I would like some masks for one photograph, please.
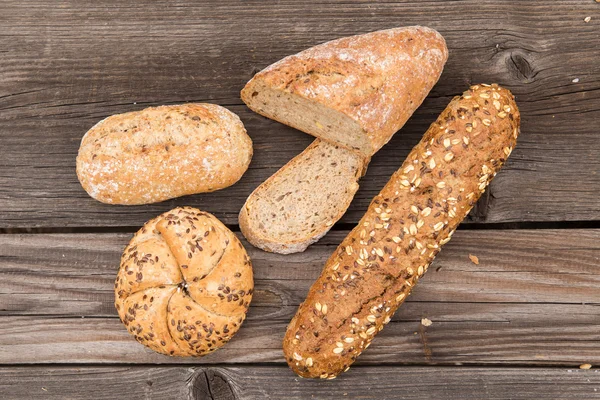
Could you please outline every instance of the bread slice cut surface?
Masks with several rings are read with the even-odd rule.
[[[245,237],[255,246],[267,251],[285,254],[303,251],[310,245],[322,237],[345,212],[359,187],[357,182],[366,167],[366,160],[357,153],[321,140],[317,139],[310,146],[284,166],[256,189],[248,198],[239,215],[240,228]]]

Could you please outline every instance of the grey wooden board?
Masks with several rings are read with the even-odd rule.
[[[426,302],[500,303],[544,303],[581,304],[600,303],[600,229],[568,230],[459,230],[442,250],[411,297],[411,301]],[[115,316],[113,286],[121,254],[132,234],[42,234],[0,235],[0,315]],[[284,255],[264,252],[253,247],[239,235],[253,262],[256,291],[251,307],[262,318],[291,318],[311,285],[320,273],[326,261],[348,231],[335,231],[303,253]],[[473,264],[468,257],[469,253],[476,255],[480,261],[479,265]]]
[[[311,137],[249,112],[239,99],[239,91],[254,72],[291,53],[334,38],[397,26],[423,24],[437,29],[446,37],[451,56],[440,82],[404,129],[374,158],[355,201],[341,222],[356,222],[367,205],[450,99],[472,83],[497,82],[507,86],[515,93],[523,115],[522,136],[505,170],[500,173],[471,219],[480,222],[596,220],[600,218],[600,166],[597,122],[600,118],[600,52],[599,41],[600,5],[592,1],[484,1],[322,2],[210,1],[204,2],[138,1],[135,6],[120,1],[50,1],[27,2],[7,0],[0,3],[0,227],[136,226],[176,205],[195,205],[212,212],[227,223],[236,224],[238,211],[250,191],[310,143]],[[160,104],[171,104],[189,101],[208,101],[223,104],[240,115],[255,143],[255,156],[249,171],[237,185],[216,193],[192,196],[145,207],[104,206],[88,197],[77,182],[74,162],[80,138],[94,123],[108,115]],[[594,17],[588,24],[582,20],[587,16]]]
[[[600,398],[600,370],[512,368],[477,368],[411,367],[385,366],[365,368],[356,367],[334,380],[309,380],[298,378],[286,367],[265,367],[255,366],[202,368],[170,367],[45,367],[0,368],[0,397],[7,400],[19,399],[113,399],[117,398],[138,399],[210,399],[214,400],[287,399],[441,399],[449,400],[480,399],[498,400],[503,399],[591,399]]]
[[[430,305],[418,304],[402,308],[358,360],[357,364],[374,365],[385,363],[405,364],[468,365],[548,365],[573,367],[585,362],[600,364],[600,324],[598,320],[598,306],[586,305],[573,306],[559,305],[550,306],[461,303],[435,303]],[[121,363],[188,364],[283,363],[282,339],[289,320],[249,319],[227,345],[208,356],[201,358],[176,358],[160,355],[137,343],[116,318],[54,318],[42,316],[14,317],[0,317],[0,364],[45,364],[50,363],[73,364]],[[420,317],[429,317],[434,323],[428,328],[420,326]]]
[[[600,230],[478,230],[457,232],[441,253],[407,302],[359,360],[363,364],[394,363],[483,364],[537,364],[574,366],[589,361],[600,363],[600,320],[598,316],[600,272]],[[0,341],[0,364],[42,363],[217,363],[282,362],[281,342],[286,326],[328,257],[346,232],[335,232],[303,254],[284,256],[262,252],[244,242],[253,261],[256,284],[256,293],[247,320],[241,330],[227,346],[202,359],[181,359],[161,356],[136,343],[118,320],[113,305],[113,284],[120,254],[130,236],[125,234],[68,234],[0,235]],[[420,323],[422,317],[432,319],[433,325],[425,329]],[[480,264],[475,266],[468,258],[469,253],[479,256]]]

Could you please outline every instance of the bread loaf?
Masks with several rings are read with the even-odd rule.
[[[239,223],[242,232],[249,242],[255,246],[267,251],[285,254],[303,251],[311,244],[315,242],[328,232],[335,222],[339,220],[350,204],[359,186],[357,182],[366,169],[367,160],[356,152],[316,139],[313,143],[258,187],[247,199],[239,214]]]
[[[327,42],[287,57],[256,74],[241,91],[242,100],[255,112],[336,144],[361,151],[367,158],[379,150],[407,120],[423,101],[440,76],[448,55],[444,38],[435,30],[423,26],[389,29]]]
[[[474,85],[461,96],[454,98],[413,149],[401,167],[371,203],[365,215],[328,260],[321,275],[311,288],[306,299],[289,325],[283,343],[285,357],[292,370],[304,377],[334,378],[349,367],[389,320],[428,267],[442,246],[449,241],[455,229],[466,216],[503,164],[515,145],[519,131],[520,115],[510,91],[495,85]]]
[[[252,155],[252,143],[237,115],[220,106],[211,104],[185,104],[181,105],[154,107],[108,117],[91,128],[83,137],[77,158],[77,175],[83,187],[90,196],[104,203],[133,205],[157,202],[180,196],[222,189],[237,182],[248,168]]]
[[[201,356],[216,350],[230,340],[242,324],[253,293],[253,276],[251,262],[242,244],[233,233],[211,214],[189,207],[173,209],[146,223],[135,235],[124,251],[115,284],[115,305],[121,320],[138,341],[155,351],[172,356]]]
[[[325,139],[316,141],[256,189],[248,198],[239,215],[242,232],[252,244],[264,250],[285,254],[302,251],[323,236],[344,215],[358,188],[358,180],[364,172],[372,154],[385,144],[413,113],[439,78],[447,57],[445,41],[436,31],[421,27],[392,29],[328,42],[286,58],[257,74],[242,91],[242,98],[249,107],[261,114]],[[365,166],[361,172],[359,166],[362,162]]]

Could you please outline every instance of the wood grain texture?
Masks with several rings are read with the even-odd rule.
[[[0,368],[0,397],[7,400],[25,399],[104,399],[125,398],[133,400],[140,399],[209,399],[213,400],[296,399],[316,398],[321,399],[444,399],[448,400],[483,399],[589,399],[600,398],[600,370],[504,368],[477,368],[409,367],[387,366],[365,368],[353,367],[350,371],[334,380],[307,380],[296,377],[287,367],[268,367],[244,366],[239,367],[190,368],[180,367],[82,367],[78,368],[56,367]]]
[[[129,367],[76,367],[72,368],[40,367],[30,367],[28,368],[0,368],[0,398],[7,400],[26,399],[96,399],[100,400],[127,399],[131,400],[140,399],[174,399],[211,399],[209,396],[198,397],[193,395],[196,381],[200,382],[205,381],[203,370],[181,367],[177,368]]]
[[[600,363],[600,321],[598,317],[600,273],[600,230],[543,230],[469,231],[457,232],[441,253],[407,302],[359,360],[363,364],[393,363],[486,364],[535,364],[576,366],[584,362]],[[304,253],[286,256],[262,252],[244,242],[253,261],[256,284],[255,296],[246,322],[231,343],[208,357],[197,359],[168,358],[157,354],[136,343],[118,320],[113,305],[113,283],[121,252],[130,236],[123,234],[77,234],[0,235],[0,364],[40,363],[247,363],[282,362],[281,340],[286,326],[328,257],[346,232],[336,232]],[[424,316],[435,322],[428,329],[419,324]],[[479,256],[480,264],[475,266],[468,258],[469,253]]]
[[[417,302],[494,303],[535,303],[590,304],[600,303],[600,295],[597,289],[600,284],[600,230],[459,230],[441,252],[410,299]],[[113,286],[122,251],[133,235],[108,233],[104,234],[68,234],[0,235],[0,315],[27,315],[115,317]],[[281,255],[264,252],[253,247],[238,234],[252,260],[256,288],[250,318],[289,319],[322,269],[325,262],[348,231],[332,232],[305,252],[291,255]],[[469,253],[479,257],[480,265],[475,265],[468,258]]]
[[[401,309],[358,360],[356,365],[375,365],[386,363],[406,365],[423,364],[448,365],[538,365],[575,367],[585,362],[600,365],[600,325],[596,306],[590,305],[569,306],[565,305],[542,306],[538,305],[522,305],[445,303],[417,304]],[[249,319],[229,343],[218,351],[202,358],[173,358],[158,354],[137,343],[116,318],[55,318],[40,316],[16,317],[0,317],[0,364],[109,364],[136,364],[141,363],[164,364],[189,364],[284,363],[282,348],[283,336],[289,320],[265,320]],[[419,324],[422,316],[434,321],[430,327],[424,328]]]
[[[497,82],[514,91],[523,116],[522,135],[513,154],[467,222],[600,221],[600,146],[597,123],[600,119],[600,49],[598,45],[600,6],[591,0],[526,1],[344,1],[307,2],[144,0],[132,4],[116,0],[0,1],[0,228],[70,227],[136,230],[145,221],[180,204],[209,210],[228,224],[237,224],[237,213],[251,191],[312,141],[312,137],[251,113],[239,100],[239,90],[254,73],[285,56],[327,40],[391,27],[419,24],[438,29],[447,40],[451,55],[441,80],[411,120],[373,160],[356,198],[341,222],[353,224],[449,101],[472,83]],[[264,253],[245,243],[254,262],[257,291],[247,321],[231,343],[209,357],[198,359],[167,358],[138,345],[115,317],[112,288],[119,257],[131,234],[0,235],[0,366],[0,398],[147,399],[193,399],[334,398],[553,399],[600,398],[600,372],[576,369],[582,363],[600,364],[600,294],[600,230],[462,231],[448,244],[414,293],[353,369],[333,381],[300,380],[283,363],[281,340],[287,324],[326,260],[347,232],[336,230],[303,254],[281,256]],[[87,196],[75,176],[75,158],[81,137],[97,121],[109,115],[157,105],[190,102],[216,102],[239,114],[254,142],[255,158],[241,182],[223,191],[186,197],[146,207],[120,207],[100,204]],[[480,265],[469,262],[468,253],[479,256]],[[424,316],[434,322],[427,328],[419,323]]]
[[[470,83],[497,82],[514,91],[523,116],[522,135],[513,155],[471,217],[475,222],[599,220],[600,204],[596,196],[600,188],[600,150],[596,122],[600,117],[600,49],[597,45],[600,6],[592,1],[553,1],[551,8],[546,1],[403,1],[397,2],[345,1],[311,2],[216,1],[202,2],[139,1],[135,7],[119,1],[62,1],[38,0],[34,4],[8,0],[0,4],[0,222],[0,227],[136,226],[176,205],[191,205],[208,210],[231,225],[237,223],[237,214],[249,192],[310,143],[311,137],[251,113],[239,101],[239,91],[253,73],[286,55],[334,38],[396,26],[423,24],[439,30],[446,38],[451,55],[442,78],[429,97],[401,132],[374,158],[354,202],[342,222],[357,222],[367,205],[454,94],[460,94]],[[82,134],[101,118],[111,114],[140,109],[151,105],[180,103],[189,101],[208,101],[222,104],[240,115],[255,143],[255,156],[249,171],[237,185],[219,192],[183,198],[145,207],[117,207],[100,204],[87,196],[75,178],[75,157]],[[594,16],[588,24],[582,21],[587,15]]]

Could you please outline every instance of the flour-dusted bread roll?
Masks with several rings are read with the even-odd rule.
[[[436,31],[427,27],[415,26],[389,29],[327,42],[287,57],[256,74],[241,91],[242,100],[255,112],[338,145],[362,152],[364,156],[369,157],[379,150],[408,119],[423,101],[440,76],[448,55],[445,39]]]
[[[238,331],[244,319],[253,294],[253,275],[251,262],[242,244],[232,232],[211,214],[189,207],[173,209],[147,222],[135,235],[124,251],[115,285],[115,305],[121,320],[138,341],[155,351],[172,356],[202,356],[223,346]]]
[[[83,137],[77,158],[77,175],[83,187],[92,198],[105,203],[131,205],[154,203],[185,195],[213,191],[227,187],[237,182],[248,168],[253,153],[251,140],[238,116],[221,106],[203,103],[153,107],[138,111],[110,116],[92,127]]]
[[[294,371],[304,377],[333,378],[350,366],[390,319],[396,310],[404,301],[437,254],[472,208],[512,151],[519,133],[520,115],[512,95],[509,91],[496,85],[475,85],[461,95],[454,98],[413,149],[401,167],[371,203],[365,215],[328,260],[321,275],[311,288],[307,297],[288,327],[283,344],[286,360]]]

